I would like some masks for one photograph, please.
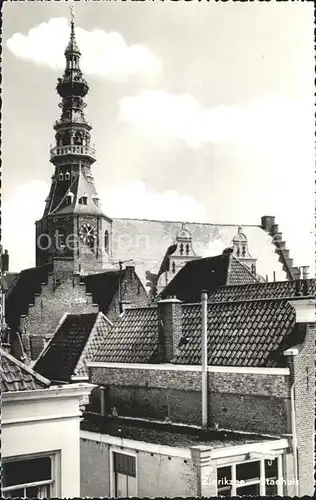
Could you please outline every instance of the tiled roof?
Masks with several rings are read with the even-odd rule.
[[[135,308],[127,309],[115,323],[109,334],[104,340],[100,349],[92,361],[120,362],[143,363],[153,363],[158,361],[158,315],[156,307],[145,307],[143,308]]]
[[[23,270],[15,280],[6,295],[6,318],[7,322],[10,327],[15,327],[19,325],[21,315],[28,314],[28,306],[33,303],[35,294],[41,292],[41,283],[47,283],[49,273],[53,271],[53,264],[49,263],[44,265]]]
[[[268,441],[272,439],[261,435],[253,435],[227,431],[202,429],[186,426],[181,426],[174,424],[170,424],[124,418],[114,418],[104,417],[99,415],[85,413],[84,419],[81,423],[81,430],[84,430],[117,437],[167,446],[186,448],[191,446],[204,445],[210,446],[213,448],[218,448],[264,441]]]
[[[285,361],[282,351],[303,341],[302,332],[295,326],[295,314],[294,310],[287,300],[279,299],[223,303],[219,302],[208,303],[208,364],[216,366],[283,366]],[[111,331],[93,360],[101,362],[134,363],[159,363],[158,352],[158,309],[154,307],[128,309],[115,323]],[[182,304],[182,336],[178,352],[172,362],[176,364],[191,364],[195,365],[201,363],[201,304]]]
[[[220,303],[208,303],[208,364],[215,366],[273,366],[282,364],[282,356],[279,360],[277,355],[282,344],[289,346],[293,339],[293,345],[303,341],[297,336],[288,338],[292,333],[295,322],[295,311],[286,300],[263,300],[259,301]],[[173,361],[176,364],[201,364],[201,305],[196,303],[191,305],[183,305],[182,337],[184,341]]]
[[[182,226],[182,222],[118,218],[114,218],[112,224],[112,231],[113,237],[112,246],[113,258],[124,261],[133,257],[137,273],[143,282],[146,283],[146,271],[157,273],[169,246],[175,243],[176,237]],[[256,266],[258,275],[267,276],[272,280],[274,271],[278,280],[286,279],[286,275],[276,253],[272,237],[263,229],[259,226],[244,225],[240,220],[240,224],[232,225],[187,222],[186,227],[192,236],[192,241],[196,254],[203,257],[210,257],[218,254],[231,245],[234,236],[237,232],[239,225],[243,226],[243,230],[247,236],[251,253],[257,260]],[[120,235],[124,235],[124,241],[129,241],[128,245],[122,245]]]
[[[210,302],[222,302],[244,300],[250,300],[268,298],[289,298],[301,295],[302,293],[314,296],[316,291],[316,279],[309,279],[304,283],[302,280],[294,281],[270,282],[254,284],[248,284],[240,286],[228,286],[220,287],[210,294],[209,299]]]
[[[240,285],[248,283],[259,283],[258,279],[252,274],[250,270],[233,255],[232,254],[230,261],[230,266],[228,272],[228,276],[226,284],[229,285]]]
[[[45,388],[50,385],[50,381],[43,377],[27,366],[13,357],[2,349],[0,349],[1,355],[1,388],[2,392],[26,391]]]
[[[40,373],[51,380],[69,382],[73,375],[87,376],[86,363],[99,347],[102,339],[106,338],[111,324],[102,313],[94,314],[67,314],[57,329],[54,336],[40,356],[36,363],[34,368]]]
[[[200,301],[201,291],[205,290],[210,293],[220,286],[228,284],[257,283],[256,277],[252,275],[250,271],[231,254],[226,253],[218,256],[194,260],[187,263],[175,276],[160,294],[160,298],[165,298],[169,296],[175,296],[180,300],[184,302],[195,302]]]

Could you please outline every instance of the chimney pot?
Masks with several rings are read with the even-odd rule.
[[[261,226],[265,231],[270,232],[275,224],[275,217],[273,216],[262,216],[261,221]]]
[[[302,266],[302,279],[308,279],[309,271],[309,266]]]

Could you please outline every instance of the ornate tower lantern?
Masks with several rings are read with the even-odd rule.
[[[54,123],[55,137],[55,144],[50,151],[50,161],[55,167],[49,195],[47,199],[42,219],[36,222],[36,265],[41,265],[56,259],[68,262],[68,267],[77,272],[94,272],[111,266],[109,256],[111,249],[111,219],[103,213],[95,187],[91,167],[96,160],[95,149],[92,145],[90,132],[92,128],[85,117],[84,110],[86,106],[84,99],[90,89],[80,69],[80,58],[81,54],[76,40],[73,8],[71,8],[71,20],[70,39],[65,51],[66,67],[62,77],[58,78],[57,91],[61,99],[61,118]],[[105,235],[107,235],[107,243],[105,248]]]

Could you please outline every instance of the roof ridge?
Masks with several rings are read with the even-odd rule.
[[[101,311],[100,310],[97,314],[96,322],[95,323],[101,319],[104,321],[106,321],[111,327],[113,326],[113,322]]]
[[[152,219],[139,218],[135,217],[134,218],[128,217],[113,217],[113,220],[129,220],[134,221],[157,222],[169,223],[190,224],[201,224],[210,226],[237,227],[241,225],[241,224],[236,224],[214,223],[202,221],[192,221],[174,220]],[[245,227],[253,227],[257,228],[262,229],[261,225],[257,224],[242,224],[242,226]]]
[[[0,348],[1,356],[5,357],[10,361],[19,367],[23,370],[27,372],[40,382],[48,386],[52,383],[50,380],[44,377],[37,372],[35,371],[27,365],[22,362],[10,354],[5,351],[4,349]]]

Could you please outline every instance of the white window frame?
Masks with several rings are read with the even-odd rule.
[[[23,483],[5,487],[3,485],[1,489],[3,493],[11,491],[18,489],[31,487],[36,486],[41,486],[48,485],[50,488],[50,497],[60,497],[60,470],[61,462],[60,451],[54,451],[52,452],[40,453],[20,455],[16,456],[2,458],[2,463],[14,462],[19,461],[31,459],[42,458],[47,458],[47,457],[51,459],[51,480],[47,480],[27,483]]]
[[[114,459],[114,453],[118,453],[130,456],[135,458],[135,464],[136,478],[135,476],[136,484],[136,490],[135,497],[139,496],[138,495],[138,455],[136,451],[129,449],[122,449],[119,447],[112,446],[109,448],[110,458],[110,494],[112,498],[116,498],[115,495],[115,482]]]
[[[241,460],[240,459],[233,462],[231,461],[228,463],[217,463],[216,468],[216,478],[217,476],[217,469],[225,467],[231,467],[231,482],[232,480],[231,489],[231,497],[239,496],[238,489],[244,486],[259,484],[260,486],[259,496],[265,496],[266,492],[265,471],[265,461],[270,459],[269,455],[268,457],[263,456],[262,458]],[[241,464],[252,463],[255,462],[260,462],[260,476],[259,480],[248,480],[238,486],[237,485],[236,466]],[[277,485],[277,496],[283,496],[283,457],[281,453],[280,455],[276,455],[273,459],[277,459],[278,473],[277,479],[281,480]],[[218,484],[217,486],[217,494],[219,497],[220,493],[218,491]]]

